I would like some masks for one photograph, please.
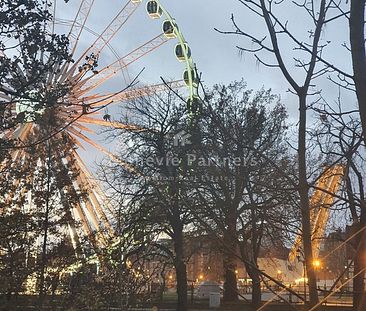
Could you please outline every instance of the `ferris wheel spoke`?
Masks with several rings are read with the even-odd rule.
[[[146,129],[133,125],[125,124],[120,122],[114,121],[110,121],[102,120],[94,118],[88,117],[82,117],[78,120],[81,122],[89,124],[102,125],[100,126],[110,127],[118,129],[124,129],[126,130],[139,132],[146,131]]]
[[[71,156],[75,159],[78,164],[80,168],[80,171],[84,178],[92,185],[92,188],[97,195],[102,198],[103,204],[108,210],[112,216],[116,217],[116,214],[112,207],[110,206],[109,201],[105,193],[101,188],[99,184],[95,181],[95,179],[92,175],[87,168],[87,167],[76,150],[74,150],[71,154]],[[104,213],[102,209],[100,213]]]
[[[93,236],[93,231],[90,225],[87,215],[84,210],[81,204],[81,200],[76,200],[72,207],[73,207],[77,214],[80,221],[81,222],[84,233],[89,239],[92,243],[94,247],[95,246]],[[70,210],[71,205],[68,201],[66,193],[64,189],[60,189],[61,199],[62,200],[66,210]],[[64,169],[66,171],[68,171],[68,169],[63,161],[64,158],[63,158],[59,152],[56,152],[58,161],[58,165]],[[67,187],[67,193],[74,195],[76,197],[78,197],[77,193],[77,189],[75,187],[73,183]],[[58,180],[61,178],[57,175],[55,175],[56,180]]]
[[[147,87],[137,88],[116,95],[113,99],[119,101],[123,101],[135,99],[139,97],[141,97],[146,96],[165,91],[168,89],[178,89],[186,86],[183,80],[175,80],[177,81],[172,81],[165,83],[158,84],[146,86]]]
[[[2,84],[0,84],[0,88],[2,93],[6,95],[8,94],[6,93],[13,94],[15,91],[13,89],[6,85]]]
[[[79,237],[76,230],[76,225],[75,221],[72,216],[71,212],[69,210],[70,217],[67,217],[67,225],[72,246],[76,254],[77,258],[81,258],[82,256],[82,251],[80,242]]]
[[[133,14],[141,3],[129,1],[127,3],[119,12],[98,38],[95,41],[81,56],[70,69],[66,74],[65,78],[73,75],[75,71],[79,65],[84,59],[88,55],[92,55],[98,59],[100,53],[127,21]]]
[[[75,151],[70,157],[76,160],[74,163],[75,167],[79,173],[78,178],[78,183],[84,185],[86,189],[88,195],[86,201],[85,199],[85,204],[87,209],[91,215],[94,226],[106,242],[107,238],[103,234],[102,229],[107,229],[109,233],[112,237],[114,234],[112,227],[108,220],[106,215],[102,209],[99,201],[94,193],[94,186],[89,180],[86,175],[84,171],[86,168],[80,165],[79,164],[74,155]],[[100,223],[105,227],[101,229]]]
[[[138,88],[134,88],[120,93],[114,94],[104,94],[104,100],[102,99],[95,102],[90,102],[91,107],[95,108],[120,102],[123,102],[136,99],[142,97],[152,95],[164,91],[168,89],[178,89],[186,86],[183,80],[176,80],[178,81],[173,81],[165,83],[153,85],[150,85]]]
[[[13,180],[11,188],[13,191],[4,194],[4,204],[5,208],[9,206],[13,206],[12,202],[15,197],[18,197],[18,200],[24,198],[28,191],[28,188],[21,185],[23,181],[27,184],[32,180],[33,176],[33,171],[29,172],[25,178],[25,180],[21,179],[17,179]],[[31,161],[25,152],[21,152],[21,157],[13,161],[9,166],[10,167],[18,165],[21,165],[22,161],[20,160],[27,161]],[[8,172],[2,174],[5,179],[11,179],[10,173]],[[1,211],[1,212],[2,213],[7,211],[5,209]],[[20,186],[22,188],[19,190]]]
[[[95,131],[88,127],[87,127],[83,125],[79,123],[81,122],[74,122],[72,126],[72,127],[77,128],[80,130],[84,131],[91,134],[95,134]]]
[[[31,130],[33,126],[31,123],[25,123],[27,124],[22,124],[19,128],[12,133],[12,139],[19,141],[23,143],[27,140],[31,132]],[[19,157],[23,154],[23,150],[21,149],[17,149],[11,153],[11,157],[13,161],[17,161]]]
[[[0,98],[6,100],[8,104],[10,101],[11,103],[11,97],[6,94],[2,92],[0,92]]]
[[[70,30],[68,34],[70,55],[71,53],[72,57],[75,53],[81,34],[83,31],[87,20],[89,16],[95,0],[82,0],[77,13],[72,23]],[[61,68],[58,78],[62,76],[68,69],[70,62],[65,62]]]
[[[104,231],[107,230],[110,236],[114,236],[114,233],[111,225],[104,212],[101,207],[100,203],[96,197],[91,187],[92,186],[88,184],[87,190],[88,192],[88,198],[86,203],[87,205],[88,211],[93,214],[94,220],[97,224],[97,229],[100,235],[103,239],[104,241],[108,241],[108,237],[104,235]],[[87,183],[87,180],[81,179],[84,180],[82,181]],[[100,226],[102,225],[103,227]]]
[[[107,81],[115,75],[121,71],[123,71],[130,65],[144,56],[155,50],[170,40],[164,34],[160,34],[142,45],[123,57],[119,59],[111,64],[98,71],[94,75],[83,80],[78,83],[77,87],[84,87],[83,92],[88,92],[94,89]]]
[[[0,93],[0,98],[10,101],[11,97],[7,94],[4,92],[3,93],[3,88],[5,92],[5,88],[3,87],[6,87],[0,84],[0,90],[1,88]]]
[[[87,210],[89,218],[90,218],[93,225],[96,231],[100,233],[101,229],[98,219],[98,217],[90,200],[89,197],[85,199],[83,199],[83,201],[84,205],[86,210]],[[87,187],[86,191],[88,192],[91,190]],[[80,178],[79,181],[80,183]]]
[[[15,204],[13,202],[14,198],[17,197],[17,200],[21,202],[25,200],[24,199],[28,191],[27,187],[23,187],[20,191],[10,193],[5,199],[4,204],[5,207],[3,211],[0,212],[2,213],[6,213],[7,209],[7,207],[12,206],[12,208],[16,207],[17,208],[21,208],[21,206],[19,206],[19,203]],[[18,183],[14,186],[19,186],[19,183]]]
[[[103,149],[105,149],[96,143],[91,139],[83,134],[72,127],[71,126],[68,130],[70,134],[71,134],[75,136],[83,141],[96,148],[99,150]]]
[[[74,130],[71,129],[70,132],[77,137],[81,139],[97,149],[103,153],[109,156],[111,159],[119,164],[129,171],[133,173],[138,174],[138,172],[133,166],[133,165],[127,162],[120,159],[115,155],[112,153],[108,151],[103,147],[96,143],[92,140],[83,134]]]
[[[14,131],[13,136],[12,138],[23,142],[27,139],[33,126],[33,124],[29,123],[24,123],[26,124],[21,124],[20,128]]]
[[[85,24],[88,18],[92,7],[94,3],[94,0],[82,0],[80,6],[73,22],[70,30],[68,35],[71,55],[74,55],[74,53],[76,49],[82,32],[85,26]]]
[[[46,1],[46,5],[49,5],[49,10],[50,10],[52,14],[52,18],[49,24],[48,22],[47,25],[49,32],[53,35],[55,32],[55,20],[56,14],[57,0],[49,0],[51,1]],[[50,3],[50,4],[47,3],[51,2]]]
[[[93,246],[95,246],[94,243],[93,235],[93,231],[91,227],[87,218],[87,216],[80,203],[81,202],[77,202],[75,205],[76,211],[82,225],[83,230],[85,235],[92,241]]]
[[[59,188],[58,190],[61,200],[61,204],[63,208],[64,214],[65,219],[67,223],[72,244],[77,257],[80,258],[83,256],[83,253],[80,241],[79,235],[76,228],[77,228],[76,223],[77,223],[75,215],[76,215],[76,208],[72,206],[71,205],[69,201],[67,199],[66,193],[64,188]]]
[[[13,166],[18,164],[20,160],[24,155],[24,150],[22,149],[17,149],[11,153],[11,157],[9,158],[5,158],[0,164],[0,169],[2,173],[1,176],[3,178],[8,179],[9,175],[9,171],[6,171],[6,168],[10,168],[10,170]],[[5,174],[4,172],[5,169]]]
[[[311,235],[313,242],[312,250],[316,258],[320,250],[320,243],[324,234],[329,217],[329,212],[330,208],[334,203],[335,198],[333,194],[337,192],[340,186],[340,182],[344,174],[344,166],[339,164],[327,169],[321,176],[317,182],[315,190],[310,200],[310,207],[311,205],[310,216],[311,222],[313,229]],[[296,237],[288,256],[288,261],[292,263],[295,261],[298,251],[301,247],[303,241],[302,240],[301,230]]]

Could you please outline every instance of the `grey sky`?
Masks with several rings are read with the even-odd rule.
[[[199,69],[203,74],[205,82],[209,85],[222,82],[227,82],[244,77],[252,88],[258,88],[264,85],[272,87],[278,92],[287,87],[278,77],[276,71],[268,70],[262,66],[257,66],[252,55],[240,56],[235,46],[242,43],[241,38],[234,36],[225,36],[214,31],[215,27],[225,30],[233,29],[230,20],[231,13],[235,13],[239,20],[249,20],[245,8],[236,0],[199,0],[169,1],[163,0],[164,5],[177,21],[193,52],[193,57]],[[112,42],[112,47],[121,55],[136,47],[160,32],[162,20],[151,20],[147,16],[142,4],[137,12]],[[160,75],[165,75],[174,78],[180,78],[183,68],[175,60],[173,52],[174,44],[171,42],[157,51],[146,57],[129,69],[133,74],[143,67],[147,67],[143,78],[147,82],[157,82],[156,78]],[[106,7],[106,1],[96,0],[92,12],[88,21],[87,26],[97,33],[101,32],[105,26],[122,6],[125,1],[109,0]],[[62,5],[57,15],[69,19],[76,13],[79,1],[73,0],[66,5]],[[95,38],[86,31],[81,38],[80,49],[85,48]],[[103,55],[103,60],[113,56],[106,50],[107,55]],[[260,25],[256,24],[254,28],[258,29]]]
[[[209,86],[218,83],[226,83],[243,78],[247,81],[249,87],[256,89],[261,87],[272,88],[274,92],[280,95],[289,112],[291,121],[295,122],[297,115],[297,108],[296,97],[286,92],[289,86],[287,82],[278,69],[267,68],[255,61],[253,55],[246,53],[240,56],[236,46],[255,47],[246,39],[239,36],[218,34],[214,29],[229,30],[234,29],[230,20],[232,12],[235,16],[237,23],[245,30],[255,35],[264,36],[266,32],[263,21],[248,10],[237,0],[161,0],[165,7],[176,20],[192,50],[193,58],[203,75],[204,82]],[[175,58],[173,51],[176,40],[172,41],[135,63],[128,69],[132,77],[144,67],[146,68],[140,80],[145,83],[160,83],[160,76],[173,79],[181,78],[184,67]],[[136,13],[113,40],[111,45],[120,57],[160,33],[162,20],[151,20],[147,15],[144,8],[146,0]],[[323,41],[332,40],[330,47],[325,50],[324,56],[344,69],[350,71],[350,59],[345,49],[341,47],[342,43],[348,40],[348,35],[346,22],[337,22],[326,27],[323,36]],[[95,4],[87,24],[89,28],[96,32],[100,33],[126,1],[122,0],[95,0]],[[301,10],[292,5],[290,1],[285,0],[275,11],[284,20],[289,20],[289,27],[305,42],[309,39],[308,30],[311,25],[310,21]],[[281,36],[281,47],[288,65],[300,84],[304,75],[302,71],[294,67],[293,56],[299,57],[298,51],[293,51],[293,44]],[[72,0],[66,5],[59,2],[57,17],[70,19],[75,15],[79,4],[79,0]],[[331,103],[335,98],[338,89],[325,79],[316,80],[324,95]],[[117,77],[109,82],[103,89],[113,91],[120,89],[123,85],[122,79]],[[80,43],[79,51],[86,48],[96,38],[91,33],[85,32]],[[111,50],[106,50],[100,59],[101,67],[116,59]],[[344,94],[348,106],[352,106],[354,102],[353,96],[349,94]],[[265,61],[272,63],[274,58],[262,53]]]
[[[223,35],[213,31],[215,27],[224,30],[233,30],[230,18],[233,12],[239,25],[245,30],[260,36],[266,35],[263,21],[246,8],[237,0],[180,0],[173,1],[161,0],[165,7],[177,21],[193,52],[193,56],[198,68],[203,74],[204,81],[209,85],[222,82],[226,83],[243,78],[248,82],[249,87],[257,89],[263,86],[270,87],[277,93],[282,95],[283,100],[292,101],[292,96],[286,96],[286,91],[289,86],[278,69],[267,68],[257,63],[252,55],[248,53],[240,56],[236,46],[252,47],[251,42],[242,37],[231,35]],[[144,8],[145,0],[139,9],[118,35],[112,42],[112,47],[117,51],[119,55],[123,55],[143,42],[160,33],[162,20],[152,20],[148,18]],[[175,60],[173,52],[174,44],[173,40],[129,68],[132,76],[138,72],[142,67],[146,67],[144,74],[141,78],[142,82],[150,83],[159,82],[159,75],[175,79],[180,78],[183,70],[183,66]],[[122,0],[95,0],[95,4],[87,24],[95,32],[100,33],[126,1]],[[338,62],[344,68],[350,68],[350,64],[347,60],[345,50],[340,47],[341,43],[347,39],[346,23],[336,23],[334,27],[331,25],[326,28],[324,39],[333,41],[331,47],[326,54],[329,59]],[[307,40],[310,21],[301,9],[297,9],[286,0],[276,11],[281,18],[289,21],[289,28],[303,40]],[[281,47],[295,76],[299,77],[303,76],[301,71],[293,67],[292,55],[298,57],[298,53],[292,53],[293,44],[284,40]],[[67,5],[63,5],[58,14],[70,19],[74,15],[79,4],[79,0],[72,0]],[[94,39],[87,31],[83,35],[80,46],[85,47]],[[107,64],[109,59],[113,60],[114,56],[107,50],[102,60]],[[273,59],[267,55],[263,59],[271,63]],[[322,88],[334,88],[325,83]],[[294,112],[289,104],[290,115]]]

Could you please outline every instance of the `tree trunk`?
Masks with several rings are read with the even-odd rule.
[[[360,115],[362,125],[363,137],[366,146],[366,87],[365,89],[366,81],[366,66],[365,39],[364,26],[365,18],[364,20],[365,8],[365,0],[351,0],[350,11],[349,25],[350,31],[350,44],[352,57],[353,73],[353,80],[354,80]]]
[[[238,299],[237,279],[235,271],[236,271],[236,258],[235,254],[237,250],[236,237],[236,209],[229,208],[228,213],[225,220],[226,224],[226,229],[224,233],[223,241],[225,246],[224,253],[223,265],[224,273],[224,286],[223,301],[230,302],[237,301]]]
[[[177,290],[178,300],[177,307],[177,311],[186,311],[188,307],[187,300],[187,280],[186,265],[184,259],[183,234],[182,230],[177,229],[175,232],[174,240],[175,258],[175,268],[176,272]]]
[[[363,139],[366,146],[366,143],[366,69],[366,61],[364,24],[365,20],[365,0],[351,0],[349,24],[350,32],[350,42],[352,58],[353,72],[353,76],[360,114],[360,117],[362,125]],[[354,310],[365,310],[366,306],[365,295],[365,286],[364,282],[365,272],[361,272],[366,266],[366,240],[365,242],[366,235],[364,232],[357,238],[358,241],[356,249],[357,251],[354,264],[354,275],[360,274],[354,278],[353,283],[354,294],[353,297]],[[366,225],[366,215],[365,208],[362,206],[359,224],[361,228]]]
[[[39,291],[39,308],[42,309],[45,293],[46,295],[45,286],[45,276],[47,260],[47,246],[49,230],[49,216],[50,212],[51,182],[51,146],[49,141],[47,141],[47,158],[46,162],[47,164],[46,181],[45,206],[45,212],[43,224],[43,240],[41,258],[40,272]]]
[[[44,224],[43,242],[42,246],[41,261],[40,271],[39,292],[39,305],[40,309],[42,309],[44,297],[46,292],[45,291],[45,276],[47,260],[47,244],[48,238],[49,216],[49,201],[47,197],[46,206],[46,210]]]
[[[10,258],[9,271],[9,282],[6,296],[6,300],[9,302],[10,302],[12,295],[13,287],[14,267],[14,258],[13,260],[14,255],[11,249],[9,249]]]
[[[316,274],[313,265],[313,260],[312,243],[311,239],[312,231],[310,215],[309,192],[309,186],[307,181],[306,164],[306,109],[307,111],[306,102],[306,94],[303,90],[303,94],[299,94],[299,111],[300,109],[299,118],[298,143],[298,161],[299,179],[298,183],[302,221],[302,234],[306,268],[308,280],[310,304],[312,306],[318,302],[318,296],[316,284]]]
[[[362,311],[366,309],[366,301],[365,284],[364,277],[365,279],[366,259],[366,232],[362,231],[363,232],[356,237],[356,254],[354,262],[354,275],[358,275],[353,279],[353,302],[354,310]],[[356,232],[362,228],[366,225],[366,212],[364,208],[361,208],[360,222],[356,228]]]
[[[260,306],[261,302],[261,281],[259,271],[256,269],[252,269],[254,268],[249,265],[245,265],[247,270],[248,274],[252,280],[252,304],[256,309]]]
[[[223,300],[227,302],[231,302],[236,301],[238,300],[237,287],[237,282],[235,270],[236,270],[235,257],[232,253],[228,252],[224,255],[223,265],[224,271],[224,287]]]

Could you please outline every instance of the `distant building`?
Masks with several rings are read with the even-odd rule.
[[[196,284],[205,281],[211,281],[223,283],[224,279],[223,260],[224,254],[217,239],[207,235],[185,236],[185,247],[187,263],[187,279],[189,284]],[[283,245],[279,238],[277,241],[265,240],[262,241],[262,246],[259,252],[258,265],[260,270],[262,270],[272,277],[286,284],[302,284],[304,267],[302,261],[297,261],[290,266],[287,260],[288,256],[290,250]],[[330,233],[322,242],[319,256],[320,264],[318,268],[318,283],[321,288],[323,285],[332,286],[331,280],[335,280],[343,271],[349,259],[352,255],[352,247],[340,246],[346,240],[350,233],[338,230]],[[155,281],[159,283],[164,283],[166,287],[171,287],[175,286],[175,271],[172,263],[167,264],[162,270],[162,260],[157,256],[145,263],[145,269],[149,271],[161,271],[154,276]],[[239,285],[250,285],[251,281],[244,264],[238,256],[236,263],[236,272]],[[169,239],[165,239],[160,241],[165,247],[173,251],[173,242]],[[344,275],[342,282],[351,276],[352,269]],[[162,251],[165,259],[167,254]]]

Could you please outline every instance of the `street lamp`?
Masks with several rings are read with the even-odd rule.
[[[313,262],[314,269],[315,267],[316,269],[320,267],[321,265],[321,261],[317,259],[316,258]]]
[[[325,267],[324,272],[324,289],[327,290],[327,274],[326,274],[328,267]]]
[[[319,259],[315,259],[314,261],[313,259],[313,264],[314,270],[319,270],[317,269],[321,268],[321,261]]]
[[[277,278],[280,282],[282,279],[282,271],[281,270],[277,270]]]

